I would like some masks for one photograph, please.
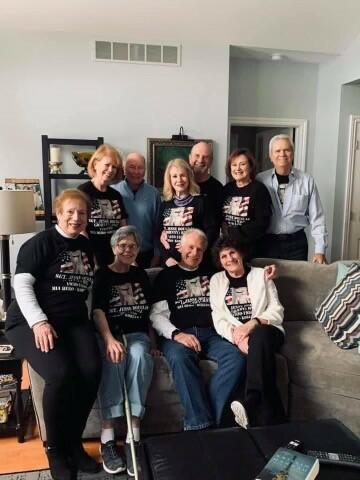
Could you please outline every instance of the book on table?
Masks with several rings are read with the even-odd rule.
[[[261,472],[257,475],[255,480],[312,480],[316,478],[319,472],[319,463],[318,459],[291,449],[283,448],[278,448],[277,450],[265,466]]]

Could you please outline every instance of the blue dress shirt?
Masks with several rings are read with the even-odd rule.
[[[136,227],[141,237],[141,253],[155,248],[155,254],[159,255],[158,247],[156,239],[156,229],[161,201],[160,194],[158,190],[152,186],[144,182],[140,186],[136,192],[132,191],[126,179],[113,186],[122,196],[125,207],[128,214],[128,224]]]
[[[323,209],[315,182],[312,176],[293,167],[289,175],[289,180],[285,192],[283,206],[281,204],[278,193],[279,184],[275,172],[275,168],[259,173],[256,178],[266,186],[271,196],[272,202],[272,214],[269,227],[267,233],[276,234],[291,234],[303,229],[309,225],[311,226],[311,234],[315,243],[315,253],[325,254],[325,250],[327,246],[327,232],[324,213]]]

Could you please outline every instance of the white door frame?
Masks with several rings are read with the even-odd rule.
[[[360,115],[350,115],[349,122],[348,148],[347,161],[347,166],[345,190],[345,198],[343,232],[341,252],[341,259],[347,258],[349,243],[348,245],[350,226],[350,211],[352,200],[352,191],[354,167],[356,152],[356,139],[357,129],[360,128]]]
[[[295,128],[295,141],[294,162],[294,166],[300,170],[305,171],[306,163],[308,121],[305,119],[291,119],[281,118],[259,117],[244,117],[240,116],[238,117],[229,117],[228,136],[228,154],[230,149],[230,137],[231,127],[234,126],[277,127]]]

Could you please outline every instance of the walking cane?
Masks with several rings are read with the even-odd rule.
[[[133,463],[135,478],[135,480],[139,480],[137,461],[136,455],[132,424],[132,418],[131,409],[128,397],[126,382],[126,375],[124,375],[123,389],[124,393],[125,413],[127,424],[127,429],[130,442],[131,455]],[[126,335],[122,334],[123,344],[127,350],[127,346]]]

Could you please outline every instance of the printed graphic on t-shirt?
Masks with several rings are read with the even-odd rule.
[[[88,290],[92,283],[93,271],[86,253],[80,250],[73,251],[66,251],[61,253],[59,260],[59,272],[55,274],[55,281],[51,288],[52,291],[70,292],[82,293]]]
[[[122,217],[122,212],[118,200],[100,199],[94,199],[92,202],[91,214],[88,220],[89,226],[89,232],[93,235],[97,235],[112,234],[115,228],[119,226],[119,222]]]
[[[137,319],[142,317],[144,311],[148,310],[148,307],[145,296],[140,284],[136,282],[132,283],[128,282],[120,285],[116,285],[112,286],[110,295],[109,306],[109,314],[112,319],[120,316]]]
[[[235,196],[233,197],[228,197],[225,201],[223,207],[224,220],[228,225],[237,226],[243,224],[249,220],[248,214],[250,201],[250,197]]]
[[[210,307],[209,296],[209,276],[199,276],[191,279],[179,280],[176,283],[176,298],[175,302],[176,308],[180,309],[184,308],[193,307]]]
[[[177,207],[165,209],[163,214],[164,218],[163,223],[165,229],[167,233],[168,243],[178,243],[181,239],[182,235],[185,231],[193,225],[193,219],[194,207],[188,206],[189,207]]]
[[[252,306],[247,287],[241,287],[235,288],[230,286],[225,297],[225,302],[230,311],[233,316],[243,323],[251,319],[252,315]]]

